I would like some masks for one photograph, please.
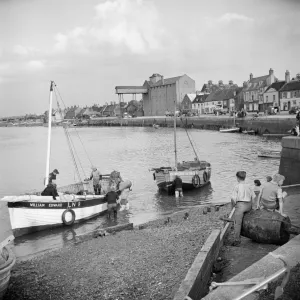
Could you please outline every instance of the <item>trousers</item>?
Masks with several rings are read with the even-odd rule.
[[[240,201],[235,204],[234,222],[234,234],[235,240],[240,240],[240,235],[242,224],[244,213],[245,213],[251,210],[252,206],[252,203],[250,202],[245,202]]]

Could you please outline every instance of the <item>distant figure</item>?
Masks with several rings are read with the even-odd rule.
[[[55,201],[56,199],[56,197],[59,196],[56,188],[56,184],[50,183],[49,183],[46,188],[45,188],[41,194],[43,196],[52,196]]]
[[[56,177],[59,173],[57,169],[54,169],[53,172],[52,171],[49,175],[48,183],[51,183],[56,184]]]
[[[282,188],[281,187],[285,179],[284,175],[276,174],[272,177],[272,181],[268,182],[263,186],[260,194],[259,197],[257,205],[257,209],[261,208],[272,211],[278,210],[280,214],[284,217],[286,217],[286,216],[283,212],[283,201],[287,194],[286,192],[282,192]]]
[[[268,182],[272,181],[272,177],[270,176],[266,176],[266,181]]]
[[[183,197],[182,184],[182,180],[177,174],[174,181],[175,189],[175,195],[176,199],[178,197]]]
[[[297,108],[296,115],[296,122],[299,127],[300,125],[300,110],[298,109]]]
[[[93,166],[92,168],[92,172],[89,179],[93,179],[93,186],[95,194],[96,195],[100,195],[101,193],[101,184],[102,176],[98,169],[97,168]]]
[[[241,242],[240,235],[242,224],[244,213],[250,211],[252,207],[252,202],[255,197],[254,193],[249,185],[245,183],[246,173],[245,171],[237,171],[236,176],[238,183],[234,188],[232,193],[231,200],[233,207],[235,207],[234,222],[234,240],[231,246],[239,246]]]
[[[111,216],[111,212],[115,213],[114,214],[114,218],[117,218],[117,201],[119,198],[119,197],[116,191],[112,188],[111,187],[106,195],[107,205],[107,210],[108,212],[107,217],[109,220]]]

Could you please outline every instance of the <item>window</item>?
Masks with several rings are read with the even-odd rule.
[[[296,105],[297,103],[297,101],[295,100],[293,100],[293,105]]]
[[[298,97],[297,96],[297,92],[295,90],[294,94],[294,98]]]
[[[266,101],[268,104],[268,96],[266,96]]]
[[[275,95],[273,95],[273,101],[275,101]]]
[[[252,95],[252,102],[254,99],[254,95]]]
[[[286,92],[282,92],[282,98],[287,98]]]

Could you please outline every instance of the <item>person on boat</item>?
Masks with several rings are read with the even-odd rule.
[[[115,189],[111,187],[112,188],[109,188],[107,193],[105,197],[105,198],[107,201],[107,213],[108,211],[107,218],[109,219],[111,218],[111,214],[113,211],[115,220],[117,217],[117,202],[119,198],[119,196]]]
[[[235,206],[234,223],[234,240],[231,246],[238,246],[241,242],[240,235],[242,224],[244,213],[250,211],[252,207],[252,202],[255,197],[255,195],[252,189],[249,185],[245,183],[246,175],[246,171],[238,171],[236,174],[238,184],[234,188],[232,192],[231,201],[234,208]]]
[[[277,210],[283,217],[287,217],[286,216],[283,212],[283,201],[287,194],[286,192],[282,192],[282,188],[281,187],[285,179],[284,175],[276,174],[272,177],[272,181],[268,182],[263,186],[258,199],[257,208],[258,209],[262,208],[268,210],[273,211]]]
[[[46,188],[45,188],[41,194],[43,196],[52,196],[55,201],[56,199],[56,197],[59,196],[57,191],[56,184],[50,183],[49,183]]]
[[[253,190],[255,194],[255,197],[252,202],[252,209],[255,209],[257,206],[258,197],[261,191],[261,184],[260,180],[256,179],[255,181],[254,179],[254,188]]]
[[[89,179],[92,180],[93,178],[93,186],[95,194],[96,195],[100,195],[101,193],[101,185],[102,175],[97,168],[93,166],[92,169],[92,171]]]
[[[57,169],[54,169],[53,172],[49,173],[49,176],[48,183],[51,183],[56,184],[56,177],[59,173]]]
[[[268,182],[272,181],[272,177],[270,176],[266,176],[266,181]]]
[[[182,184],[182,178],[181,180],[180,176],[176,175],[175,179],[174,180],[175,191],[175,195],[176,199],[178,197],[183,197]]]

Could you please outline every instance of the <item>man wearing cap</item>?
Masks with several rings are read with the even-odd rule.
[[[59,174],[58,170],[56,169],[54,169],[53,172],[52,171],[49,175],[48,183],[56,184],[56,175]]]
[[[95,194],[96,195],[100,195],[101,193],[101,184],[102,176],[98,169],[97,168],[93,166],[92,168],[92,172],[89,179],[93,179],[93,186]]]

